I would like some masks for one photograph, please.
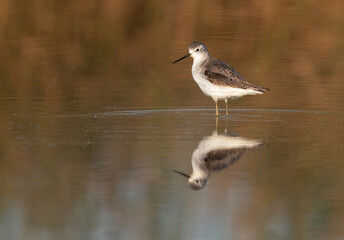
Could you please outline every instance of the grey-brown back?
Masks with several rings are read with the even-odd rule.
[[[252,150],[260,148],[266,144],[263,142],[254,147],[248,147],[229,149],[220,149],[211,151],[207,153],[204,159],[205,164],[206,162],[206,167],[211,171],[218,171],[223,169],[235,163],[246,153]]]
[[[239,72],[224,62],[218,59],[213,58],[209,58],[203,62],[201,67],[204,71],[203,73],[208,81],[209,81],[213,84],[221,86],[227,86],[235,88],[250,89],[262,92],[269,90],[269,89],[253,84],[245,80]]]

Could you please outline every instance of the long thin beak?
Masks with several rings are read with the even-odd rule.
[[[177,60],[173,62],[173,64],[178,62],[190,56],[191,54],[190,53]]]
[[[172,171],[181,175],[187,178],[190,178],[190,176],[186,174],[179,171],[173,169]]]

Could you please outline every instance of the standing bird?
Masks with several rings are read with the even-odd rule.
[[[226,115],[228,118],[228,99],[233,99],[247,95],[251,95],[262,94],[269,89],[250,83],[243,78],[240,73],[223,61],[210,57],[207,47],[201,41],[193,41],[189,47],[189,53],[183,57],[173,62],[173,64],[190,56],[194,59],[192,67],[192,76],[205,95],[212,97],[216,105],[216,117],[218,117],[218,100],[224,100],[226,104]]]

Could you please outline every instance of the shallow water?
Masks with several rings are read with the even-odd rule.
[[[343,14],[344,4],[340,1],[311,3],[299,1],[266,3],[253,1],[200,3],[196,2],[160,3],[149,1],[128,1],[102,2],[94,1],[15,3],[3,0],[0,7],[0,53],[0,85],[0,239],[254,239],[343,239],[344,199],[344,101]],[[224,102],[220,103],[220,118],[216,122],[214,101],[202,94],[190,75],[191,58],[175,64],[170,63],[185,55],[189,43],[194,40],[204,41],[213,56],[224,60],[235,67],[247,80],[272,89],[263,95],[244,97],[230,102],[230,119],[225,118]],[[209,142],[215,131],[222,136],[227,145],[220,155],[227,157],[219,171],[211,171],[202,190],[195,191],[190,188],[186,178],[172,171],[177,170],[189,175],[193,171],[191,159],[195,149],[216,149],[217,143]],[[239,140],[254,140],[263,144],[255,148],[245,147],[230,149],[230,145]]]

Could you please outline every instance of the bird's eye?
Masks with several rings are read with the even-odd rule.
[[[199,51],[199,48],[197,48],[196,51]]]
[[[197,183],[200,181],[196,180],[196,184]]]

